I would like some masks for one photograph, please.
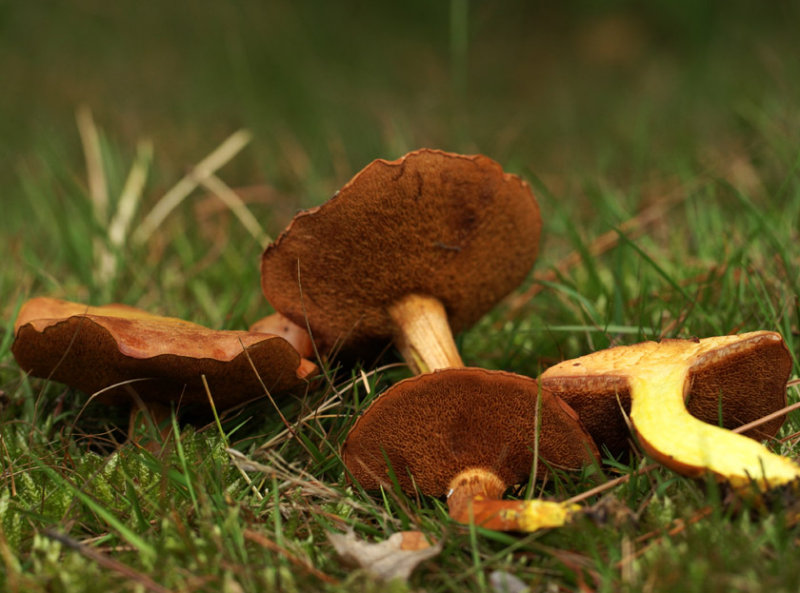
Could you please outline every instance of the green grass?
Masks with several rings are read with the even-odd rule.
[[[555,361],[608,346],[667,336],[702,336],[757,329],[781,331],[798,366],[800,314],[800,140],[797,8],[786,2],[759,12],[743,3],[578,3],[555,11],[522,3],[414,2],[390,9],[355,3],[182,3],[125,9],[90,0],[45,8],[33,3],[0,5],[0,65],[7,89],[0,97],[0,180],[4,185],[0,223],[0,590],[33,592],[112,591],[382,591],[388,587],[340,564],[325,534],[352,528],[360,537],[379,539],[413,527],[444,543],[442,554],[418,567],[409,585],[393,584],[389,590],[482,591],[496,569],[517,575],[534,591],[796,591],[799,587],[797,499],[779,495],[767,509],[738,509],[717,485],[683,479],[661,468],[636,476],[647,460],[637,456],[604,467],[602,476],[573,476],[533,489],[548,497],[569,498],[606,479],[631,474],[630,479],[589,500],[594,512],[566,528],[524,536],[472,530],[449,522],[443,501],[391,491],[376,497],[348,484],[338,451],[356,417],[380,391],[408,374],[402,367],[328,369],[330,380],[279,404],[293,428],[289,433],[265,399],[228,415],[181,417],[181,437],[158,456],[123,442],[124,416],[58,384],[24,377],[10,353],[16,311],[26,297],[47,295],[95,304],[118,301],[218,328],[243,328],[270,311],[259,290],[260,244],[231,212],[198,189],[161,223],[145,245],[132,236],[156,203],[187,171],[241,127],[252,132],[253,141],[217,173],[229,186],[267,184],[267,192],[248,206],[268,235],[275,237],[297,208],[321,203],[373,157],[395,158],[419,145],[486,154],[532,182],[546,225],[540,261],[520,294],[543,278],[536,298],[500,307],[458,338],[466,364],[533,375]],[[93,110],[111,220],[133,168],[144,174],[129,231],[115,243],[97,217],[74,113],[82,103]],[[795,456],[800,420],[792,415],[782,431],[784,453]],[[643,225],[629,222],[658,203],[671,205]],[[104,251],[114,264],[110,273],[97,262]],[[595,242],[607,232],[612,241],[601,250]]]

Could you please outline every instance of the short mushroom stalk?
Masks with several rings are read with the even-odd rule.
[[[580,508],[579,505],[538,499],[524,500],[505,500],[501,498],[510,485],[503,482],[495,472],[481,468],[472,468],[460,472],[451,480],[447,498],[448,509],[450,517],[458,522],[467,524],[472,523],[487,529],[502,531],[534,532],[540,529],[564,526]]]
[[[447,495],[447,504],[450,517],[455,521],[466,524],[473,523],[487,529],[502,531],[533,532],[543,528],[564,526],[579,507],[558,502],[537,499],[527,500],[502,500],[503,494],[512,485],[506,483],[494,472],[485,468],[473,467],[459,472],[450,482]],[[465,367],[453,338],[443,304],[433,297],[412,294],[404,297],[388,308],[391,317],[397,326],[395,345],[412,370],[416,375],[449,368],[456,369]]]
[[[419,374],[445,368],[459,368],[464,366],[453,337],[444,307],[440,301],[434,297],[414,294],[409,294],[389,306],[389,313],[396,326],[395,345],[414,373]]]
[[[527,479],[534,460],[535,441],[538,435],[539,470],[543,475],[549,466],[575,470],[593,463],[598,457],[597,449],[573,410],[552,394],[541,389],[534,379],[510,373],[472,368],[450,368],[419,375],[396,384],[376,399],[357,421],[344,443],[342,455],[349,472],[365,489],[372,490],[391,483],[389,468],[393,471],[402,489],[407,492],[419,491],[432,496],[447,496],[448,512],[454,520],[496,530],[527,532],[565,524],[579,507],[563,503],[539,500],[502,500],[503,493],[513,485]]]
[[[706,369],[705,380],[713,380],[732,391],[749,390],[751,405],[758,407],[760,397],[774,399],[775,395],[768,391],[779,390],[785,399],[786,371],[791,364],[789,355],[779,333],[761,331],[739,335],[714,337],[697,340],[665,340],[660,343],[650,342],[613,348],[561,363],[547,370],[541,378],[544,385],[560,386],[558,392],[569,388],[569,384],[586,393],[590,385],[600,386],[606,380],[611,380],[628,391],[631,403],[630,419],[642,447],[654,459],[681,474],[696,478],[709,472],[741,491],[754,488],[764,490],[796,481],[800,476],[800,465],[787,458],[774,453],[756,441],[693,417],[687,409],[685,401],[690,391],[699,385],[692,385],[693,370],[698,367]],[[721,390],[721,405],[725,405],[726,390]],[[737,395],[738,405],[744,405],[745,398]]]

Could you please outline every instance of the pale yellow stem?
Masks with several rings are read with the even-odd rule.
[[[430,372],[439,369],[464,366],[463,362],[456,346],[444,307],[438,299],[432,297],[412,294],[392,304],[389,308],[389,312],[397,327],[395,343],[400,352],[415,374]]]

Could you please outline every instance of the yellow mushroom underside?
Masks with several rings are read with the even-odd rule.
[[[679,472],[689,475],[700,475],[709,471],[728,481],[736,488],[748,488],[755,485],[762,489],[775,487],[800,479],[800,466],[789,459],[773,453],[758,442],[725,429],[702,422],[689,414],[684,404],[688,377],[692,360],[721,346],[734,346],[735,335],[699,341],[695,348],[687,348],[685,342],[663,343],[645,353],[630,371],[631,419],[642,444],[651,456]]]

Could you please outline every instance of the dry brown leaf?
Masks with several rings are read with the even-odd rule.
[[[416,566],[423,561],[436,556],[442,551],[441,542],[431,546],[422,533],[417,531],[397,532],[382,542],[372,543],[359,540],[352,531],[342,534],[329,533],[328,537],[335,550],[345,564],[362,569],[380,580],[389,581],[396,579],[407,581]]]

